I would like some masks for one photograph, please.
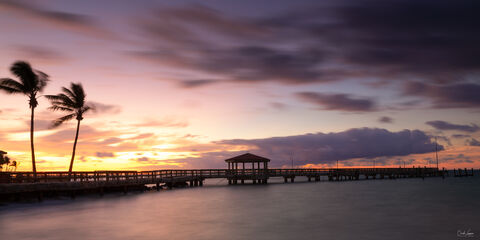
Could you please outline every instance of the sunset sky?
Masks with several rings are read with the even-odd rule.
[[[0,0],[0,78],[15,78],[8,69],[17,60],[27,60],[34,68],[50,75],[50,81],[43,94],[56,94],[71,82],[81,82],[87,94],[87,100],[96,105],[96,111],[86,115],[82,122],[74,170],[194,168],[222,168],[226,166],[223,160],[247,151],[270,158],[272,167],[290,167],[292,158],[296,167],[333,167],[338,159],[341,166],[387,166],[435,164],[435,136],[438,140],[440,167],[480,167],[480,30],[480,2],[476,0],[390,0],[312,1],[270,0],[135,1],[119,0],[104,1],[42,0],[34,1]],[[75,121],[53,129],[49,128],[53,120],[63,113],[48,111],[49,101],[40,97],[36,115],[35,145],[38,171],[67,170],[75,133]],[[31,171],[28,97],[0,92],[0,150],[6,151],[11,158],[20,162],[18,170]]]

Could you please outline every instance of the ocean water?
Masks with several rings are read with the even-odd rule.
[[[282,184],[282,179],[267,185],[226,186],[225,181],[211,180],[203,187],[123,194],[108,194],[103,197],[95,196],[85,196],[74,199],[53,199],[38,203],[11,204],[0,207],[0,240],[47,239],[69,240],[80,239],[252,239],[416,239],[464,239],[456,235],[458,231],[466,231],[474,234],[470,239],[480,239],[480,177],[457,178],[449,177],[444,180],[440,178],[348,181],[342,182],[308,182],[297,177],[295,183]]]

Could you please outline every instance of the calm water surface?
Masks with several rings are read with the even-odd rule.
[[[0,240],[45,239],[195,239],[364,239],[457,239],[457,230],[469,230],[475,234],[473,239],[480,239],[480,177],[458,178],[449,177],[444,180],[440,178],[356,181],[344,182],[300,182],[284,184],[276,183],[266,185],[226,186],[224,181],[213,180],[203,187],[169,190],[139,194],[94,196],[82,197],[72,200],[68,199],[48,200],[40,203],[0,205]]]

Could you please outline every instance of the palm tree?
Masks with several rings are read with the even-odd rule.
[[[74,118],[78,119],[77,120],[77,126],[75,138],[71,160],[69,168],[69,173],[73,172],[72,171],[78,137],[79,133],[80,125],[80,121],[83,120],[83,114],[94,108],[90,106],[85,103],[85,99],[86,95],[82,86],[80,83],[76,84],[75,83],[71,83],[70,89],[63,87],[62,89],[62,93],[55,95],[46,95],[45,97],[50,101],[52,105],[49,109],[54,111],[61,110],[70,114],[64,116],[57,119],[53,122],[53,127],[57,127],[61,125],[61,124]]]
[[[43,91],[49,80],[49,76],[46,74],[40,71],[32,69],[29,63],[22,61],[17,61],[11,66],[10,70],[12,74],[18,77],[20,81],[16,81],[12,79],[8,78],[4,78],[0,79],[0,89],[9,94],[23,94],[29,97],[29,106],[31,110],[30,133],[31,152],[32,164],[32,170],[34,174],[34,178],[36,178],[36,166],[35,162],[34,141],[34,109],[38,106],[37,95],[38,93]]]
[[[3,167],[3,165],[6,165],[7,170],[8,168],[8,164],[10,164],[10,159],[6,154],[8,153],[1,150],[0,151],[0,171],[2,171]]]

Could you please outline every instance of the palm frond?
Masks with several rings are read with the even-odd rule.
[[[58,110],[68,112],[74,112],[70,114],[58,119],[54,121],[53,127],[59,126],[64,122],[69,120],[75,117],[79,120],[83,120],[83,114],[88,111],[94,108],[93,106],[85,105],[85,93],[81,84],[71,83],[70,89],[63,87],[62,89],[62,93],[55,95],[48,95],[44,96],[51,102],[51,107],[48,109],[56,111]]]
[[[53,101],[66,102],[70,103],[72,102],[70,98],[64,94],[59,94],[57,95],[44,95],[48,100]]]
[[[56,100],[61,101],[62,99],[62,98],[56,95],[45,95],[43,96],[49,100],[54,101],[58,101]]]
[[[62,92],[63,92],[68,96],[70,97],[68,98],[75,99],[76,97],[76,95],[69,89],[65,87],[62,87]]]
[[[80,83],[76,84],[77,83],[71,83],[70,89],[63,87],[62,90],[74,103],[76,108],[81,108],[84,106],[85,100],[85,93],[81,84]]]
[[[82,107],[80,110],[81,113],[83,114],[91,110],[93,110],[95,109],[91,106],[87,106],[89,105]]]
[[[67,108],[76,109],[76,107],[74,106],[69,105],[71,104],[65,104],[64,102],[58,101],[51,101],[51,105],[54,105]]]
[[[74,107],[76,106],[75,102],[68,96],[62,93],[61,93],[57,95],[45,95],[46,98],[52,102],[52,104],[60,104],[65,106]]]
[[[4,79],[0,79],[0,89],[5,91],[11,94],[21,93],[25,93],[23,84],[12,79],[6,78],[2,78]]]
[[[76,118],[76,113],[72,113],[72,114],[67,115],[57,119],[53,121],[53,123],[51,127],[52,128],[58,127],[59,126],[65,122],[66,121],[68,121],[74,118],[75,116]]]
[[[72,83],[71,86],[72,90],[75,94],[76,98],[76,102],[80,104],[82,107],[84,104],[86,95],[84,91],[83,87],[81,83],[75,84],[76,83]]]
[[[36,86],[38,91],[41,92],[42,92],[46,85],[49,80],[49,76],[45,73],[41,71],[35,70],[34,70],[35,72],[37,81]]]
[[[18,77],[21,81],[25,88],[25,90],[32,91],[36,90],[37,81],[37,77],[34,72],[29,63],[22,61],[17,61],[12,65],[10,69],[12,73]]]
[[[58,111],[73,112],[76,110],[72,108],[71,108],[58,105],[52,105],[52,106],[47,109],[49,109],[54,111]]]

